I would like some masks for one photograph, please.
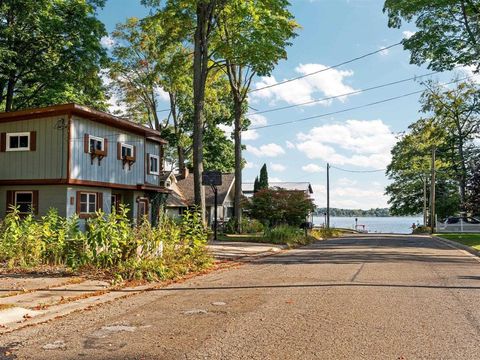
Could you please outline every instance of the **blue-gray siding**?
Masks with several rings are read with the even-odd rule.
[[[114,183],[128,185],[144,184],[144,138],[138,135],[127,133],[124,131],[86,119],[75,117],[74,116],[71,135],[71,178],[73,179]],[[101,162],[99,167],[97,158],[92,165],[90,154],[84,153],[84,134],[87,134],[108,139],[108,154]],[[132,165],[130,169],[126,166],[122,169],[122,161],[117,159],[117,142],[120,142],[136,146],[136,162]]]

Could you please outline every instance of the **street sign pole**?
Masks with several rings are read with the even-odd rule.
[[[216,186],[212,185],[212,189],[214,193],[214,240],[217,241],[217,237],[218,219],[217,213],[218,203],[218,191]]]
[[[330,175],[330,166],[328,162],[327,165],[327,200],[326,219],[326,228],[329,229],[330,229]]]

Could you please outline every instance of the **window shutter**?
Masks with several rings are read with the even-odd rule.
[[[102,210],[103,210],[103,194],[102,192],[98,192],[97,195],[97,211]]]
[[[134,144],[133,149],[133,157],[136,161],[136,147]]]
[[[106,138],[104,138],[104,156],[107,156],[108,154],[108,139]]]
[[[10,190],[7,190],[6,195],[6,211],[7,213],[11,211],[11,206],[14,205],[14,191]]]
[[[159,171],[163,171],[164,170],[163,166],[164,160],[163,162],[164,158],[164,146],[162,145],[160,145],[160,157],[158,167],[159,165]]]
[[[30,134],[30,151],[36,151],[36,131],[31,131]]]
[[[147,172],[148,174],[152,173],[150,171],[150,153],[147,153],[147,157],[146,161],[147,167]]]
[[[77,191],[76,194],[76,213],[79,214],[81,213],[81,191]]]
[[[6,150],[6,133],[4,132],[3,131],[0,135],[0,152],[5,152]]]
[[[121,148],[121,143],[119,142],[117,142],[117,159],[120,160],[122,159]]]
[[[85,153],[89,153],[89,134],[84,134],[84,151]]]
[[[32,191],[33,194],[32,199],[32,203],[33,213],[36,215],[38,215],[39,209],[38,210],[39,202],[38,200],[39,196],[39,191],[37,190]]]

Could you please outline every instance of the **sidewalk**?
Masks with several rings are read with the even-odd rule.
[[[43,275],[20,274],[0,274],[0,334],[10,332],[23,327],[49,321],[55,318],[67,315],[73,312],[82,310],[156,288],[166,286],[166,283],[151,283],[140,286],[130,287],[125,287],[121,285],[111,285],[108,281],[91,280],[78,276]],[[207,246],[216,259],[222,263],[228,262],[249,261],[262,256],[272,255],[283,250],[286,246],[279,245],[239,242],[213,242]]]

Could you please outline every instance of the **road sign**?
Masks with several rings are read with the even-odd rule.
[[[202,175],[202,185],[207,186],[218,186],[222,185],[222,175],[220,171],[215,170],[213,171],[204,171]]]

